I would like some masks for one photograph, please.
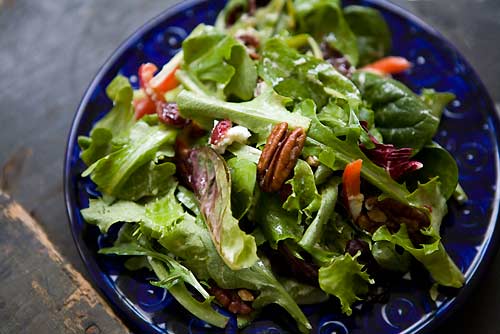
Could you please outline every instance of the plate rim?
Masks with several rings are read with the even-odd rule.
[[[101,275],[95,258],[85,251],[81,243],[81,237],[74,228],[77,214],[75,204],[75,197],[72,193],[71,170],[72,151],[77,143],[78,127],[93,93],[106,73],[120,57],[146,33],[168,18],[201,3],[208,2],[210,0],[186,0],[170,6],[138,27],[134,32],[124,39],[99,68],[87,88],[77,107],[71,123],[67,138],[63,170],[63,179],[64,199],[68,221],[73,240],[93,286],[106,301],[113,310],[130,329],[141,329],[140,322],[145,320],[139,313],[134,311],[124,296],[118,293],[116,289],[110,289],[109,284]],[[427,333],[438,328],[457,311],[477,288],[479,282],[484,276],[498,251],[500,244],[500,151],[500,139],[496,136],[495,168],[497,179],[495,194],[493,201],[498,204],[494,207],[487,230],[494,230],[485,234],[485,238],[482,243],[480,258],[475,266],[469,268],[472,272],[462,291],[446,302],[441,312],[433,314],[425,320],[415,324],[404,330],[401,334],[420,334]],[[445,47],[459,55],[471,74],[476,78],[480,90],[485,93],[484,97],[488,106],[493,110],[493,115],[487,113],[493,123],[492,131],[496,132],[500,130],[500,117],[489,91],[475,69],[461,52],[440,32],[415,14],[387,0],[363,0],[368,3],[385,9],[417,25],[424,31],[444,43]]]

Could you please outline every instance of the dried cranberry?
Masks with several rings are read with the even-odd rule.
[[[168,102],[157,102],[156,109],[160,122],[169,125],[179,128],[185,127],[189,122],[189,121],[181,117],[179,111],[178,105],[176,103]]]
[[[221,120],[223,121],[219,121],[212,131],[210,139],[210,144],[216,145],[221,142],[224,137],[229,129],[233,126],[230,120]]]

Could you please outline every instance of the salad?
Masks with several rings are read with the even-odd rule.
[[[120,230],[112,247],[100,249],[100,253],[127,256],[125,264],[129,270],[149,269],[158,277],[150,284],[164,288],[187,310],[210,325],[225,328],[231,312],[237,317],[239,327],[247,325],[269,304],[279,304],[294,320],[299,332],[308,334],[312,327],[299,305],[320,303],[330,299],[339,311],[351,316],[354,304],[377,300],[377,294],[416,266],[425,269],[436,287],[461,288],[465,279],[441,243],[440,228],[449,200],[464,201],[466,196],[458,183],[458,168],[450,153],[433,141],[445,106],[455,98],[453,94],[436,92],[431,88],[415,93],[392,76],[413,66],[405,58],[390,56],[391,33],[381,14],[373,8],[357,6],[342,7],[339,0],[230,0],[220,13],[214,26],[200,25],[182,42],[182,50],[160,69],[150,62],[138,68],[139,88],[134,90],[128,78],[118,75],[105,90],[114,107],[94,125],[88,137],[79,137],[80,157],[88,167],[81,176],[91,178],[102,196],[90,199],[89,207],[80,211],[87,223],[97,225],[104,234],[114,225]]]

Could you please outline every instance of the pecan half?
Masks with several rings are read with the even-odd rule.
[[[283,122],[275,126],[268,138],[259,160],[257,168],[260,187],[265,192],[274,192],[280,190],[283,184],[288,178],[297,162],[305,143],[306,137],[306,133],[302,128],[298,128],[292,131],[287,131],[288,127],[287,123]]]

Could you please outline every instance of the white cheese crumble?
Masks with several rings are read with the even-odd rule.
[[[245,127],[239,125],[230,128],[223,136],[223,138],[216,144],[211,144],[211,147],[215,150],[220,154],[224,154],[226,148],[235,142],[245,144],[251,135],[250,131]],[[217,120],[214,124],[214,129],[218,122]]]

